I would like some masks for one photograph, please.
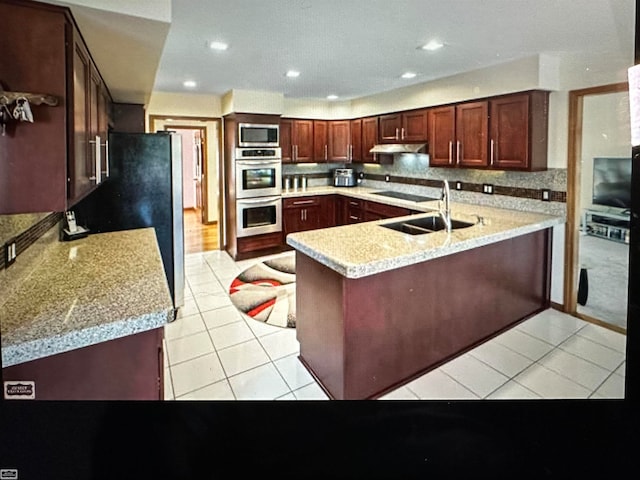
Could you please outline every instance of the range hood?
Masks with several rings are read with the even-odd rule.
[[[374,146],[370,151],[370,153],[388,154],[405,153],[425,153],[424,148],[427,145],[424,143],[402,144],[397,144],[379,144]]]

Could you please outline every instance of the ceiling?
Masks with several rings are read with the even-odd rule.
[[[542,53],[588,55],[599,60],[589,68],[604,69],[610,65],[631,64],[633,60],[635,0],[258,0],[171,0],[171,25],[149,19],[122,17],[127,22],[119,22],[112,13],[71,6],[82,13],[81,30],[90,29],[94,32],[85,36],[100,68],[117,101],[147,100],[151,90],[222,95],[232,89],[261,90],[283,93],[285,97],[325,99],[330,93],[347,100]],[[439,40],[445,46],[435,52],[418,48],[432,40]],[[227,51],[213,51],[207,45],[213,40],[228,43]],[[289,78],[284,75],[290,69],[300,71],[299,78]],[[403,79],[399,76],[408,70],[417,74],[413,79]],[[187,88],[182,85],[187,79],[196,82],[196,87]],[[136,84],[137,77],[144,79],[143,85]],[[91,26],[98,20],[99,31]]]

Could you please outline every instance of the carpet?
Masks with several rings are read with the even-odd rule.
[[[240,311],[253,319],[267,324],[285,328],[295,328],[296,322],[295,276],[295,256],[288,255],[262,261],[241,272],[232,282],[229,289],[230,298],[235,307]]]

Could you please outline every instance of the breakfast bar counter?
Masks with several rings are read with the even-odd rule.
[[[424,212],[408,216],[290,234],[286,242],[296,249],[296,332],[300,345],[300,359],[332,399],[363,399],[376,398],[455,357],[550,306],[552,227],[564,223],[563,217],[454,203],[451,208],[452,218],[471,223],[464,228],[414,235],[387,228],[381,225],[437,215],[438,201],[424,204]]]
[[[162,327],[173,318],[174,312],[154,229],[140,229],[91,235],[71,242],[52,242],[31,268],[29,273],[0,306],[3,380],[35,381],[37,398],[74,399],[99,398],[157,398],[162,372]]]

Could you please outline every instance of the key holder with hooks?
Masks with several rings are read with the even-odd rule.
[[[0,135],[4,136],[6,133],[6,128],[10,121],[14,120],[22,122],[33,122],[34,120],[30,105],[38,105],[45,104],[50,106],[54,106],[58,105],[58,99],[51,95],[37,93],[15,92],[4,91],[0,86]]]

